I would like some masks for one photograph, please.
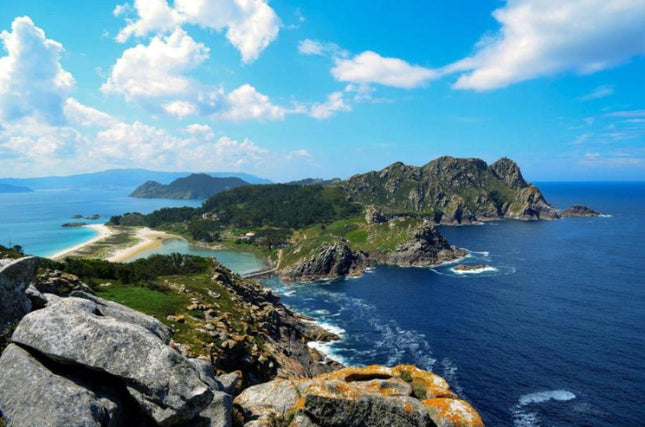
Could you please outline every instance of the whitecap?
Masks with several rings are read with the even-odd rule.
[[[290,297],[295,295],[296,293],[296,291],[294,290],[290,290],[288,291],[284,291],[283,294],[285,296]]]
[[[326,359],[329,359],[347,366],[349,365],[348,360],[335,353],[332,347],[332,343],[330,342],[311,341],[307,343],[307,346],[318,351],[320,353],[325,356]]]
[[[491,266],[485,266],[480,268],[468,270],[455,270],[455,268],[451,268],[450,271],[458,275],[469,275],[485,273],[490,272],[490,273],[494,273],[500,271],[496,268]]]
[[[568,401],[572,400],[576,398],[575,394],[569,391],[565,390],[553,390],[549,391],[545,391],[532,393],[521,396],[519,400],[519,406],[521,407],[532,404],[537,404],[546,402],[551,400],[558,401]]]
[[[598,216],[602,218],[611,218],[614,216],[610,214],[599,214]]]

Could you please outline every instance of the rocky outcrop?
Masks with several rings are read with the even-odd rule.
[[[25,292],[33,280],[35,272],[38,266],[38,259],[34,257],[25,257],[15,260],[9,260],[0,267],[0,333],[4,332],[6,328],[18,321],[27,313],[31,310],[31,303]]]
[[[513,202],[502,206],[501,210],[506,218],[522,220],[552,220],[560,218],[557,210],[548,203],[537,187],[533,186],[529,186],[522,189],[517,193]]]
[[[136,316],[122,316],[120,310],[85,299],[71,297],[61,299],[25,316],[14,332],[12,340],[23,347],[31,349],[56,362],[77,365],[83,368],[103,372],[124,382],[130,395],[134,398],[144,411],[158,423],[168,425],[192,419],[212,400],[212,392],[200,378],[194,367],[182,356],[166,344],[156,333],[160,329],[166,328],[159,324],[150,329],[150,324],[159,323],[151,318],[145,322],[138,322]]]
[[[364,215],[366,223],[369,225],[382,223],[387,221],[387,219],[379,208],[373,205],[365,207],[365,215]]]
[[[443,378],[410,365],[400,365],[393,368],[381,366],[370,366],[363,368],[348,368],[309,379],[277,380],[247,389],[235,399],[234,403],[241,419],[251,425],[329,426],[363,426],[380,425],[403,426],[482,426],[483,422],[476,410],[468,403],[458,398],[451,390]]]
[[[397,246],[397,248],[393,251],[370,254],[370,257],[377,263],[401,266],[429,266],[455,260],[466,255],[466,253],[454,246],[450,245],[446,239],[441,235],[434,225],[426,221],[419,227],[415,231],[412,239]]]
[[[331,242],[327,242],[323,243],[317,248],[313,250],[313,254],[306,258],[299,260],[295,265],[287,267],[281,271],[282,278],[287,281],[310,281],[322,279],[340,277],[350,275],[356,275],[362,273],[369,264],[367,255],[359,251],[354,250],[345,242],[341,241]]]
[[[515,189],[519,189],[527,187],[529,184],[525,181],[517,164],[509,158],[503,157],[489,166],[489,170],[499,179],[509,187]]]
[[[94,293],[88,285],[84,283],[75,275],[55,270],[45,270],[36,277],[35,284],[36,289],[41,292],[62,296],[66,296],[75,291],[83,291],[87,293]]]
[[[560,215],[563,217],[597,217],[601,214],[586,206],[580,205],[574,205],[564,210]]]

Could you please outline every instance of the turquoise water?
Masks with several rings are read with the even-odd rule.
[[[190,244],[184,240],[178,239],[169,239],[163,242],[162,247],[143,252],[130,260],[131,261],[141,258],[145,258],[153,254],[165,254],[178,253],[202,256],[205,257],[214,257],[221,263],[233,271],[239,274],[244,274],[260,270],[266,267],[264,262],[253,254],[249,253],[221,250],[212,250]]]
[[[128,212],[148,213],[163,207],[200,206],[202,201],[190,200],[142,199],[127,197],[132,188],[94,189],[96,190],[73,189],[41,190],[29,193],[0,194],[0,245],[17,244],[22,246],[26,253],[42,256],[47,256],[90,239],[96,235],[95,231],[85,227],[63,228],[62,223],[70,222],[105,223],[111,216]],[[71,219],[76,214],[87,216],[95,214],[101,215],[101,219],[94,221]]]

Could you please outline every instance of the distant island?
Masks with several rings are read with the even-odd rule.
[[[0,183],[0,193],[19,193],[32,192],[34,191],[30,188],[23,186],[14,185],[8,184],[4,184]]]
[[[142,198],[192,199],[206,199],[220,192],[247,185],[249,185],[249,183],[239,178],[233,177],[224,177],[226,178],[215,177],[205,174],[192,174],[186,177],[179,178],[166,185],[161,184],[155,181],[147,181],[132,192],[129,197]]]
[[[266,257],[274,272],[287,281],[308,281],[359,274],[374,265],[429,266],[458,260],[468,253],[449,244],[434,225],[456,225],[508,219],[521,220],[554,220],[561,217],[559,211],[548,203],[538,188],[524,179],[518,166],[511,159],[503,158],[490,165],[480,159],[441,157],[421,167],[409,166],[397,162],[380,171],[374,171],[321,185],[307,180],[294,184],[249,185],[218,193],[206,200],[200,208],[165,208],[146,215],[132,213],[111,217],[110,223],[123,226],[146,226],[181,235],[192,241],[254,251]],[[567,216],[585,216],[591,211],[579,206],[565,212]]]

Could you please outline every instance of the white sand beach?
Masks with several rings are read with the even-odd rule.
[[[97,235],[89,240],[79,244],[62,250],[48,257],[49,258],[55,260],[59,260],[63,258],[71,253],[81,249],[87,246],[95,243],[110,236],[113,232],[108,226],[101,224],[91,224],[83,226],[97,231]]]

